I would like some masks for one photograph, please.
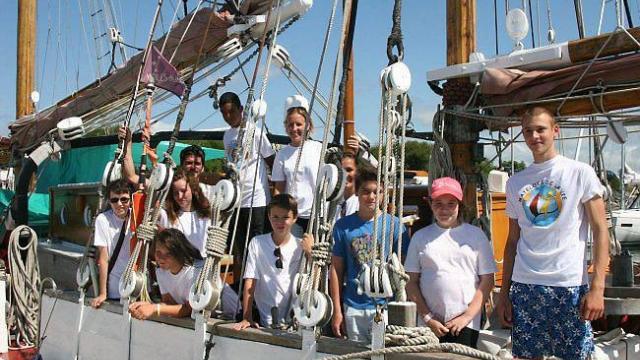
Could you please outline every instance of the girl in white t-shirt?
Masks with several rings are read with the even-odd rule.
[[[194,247],[199,250],[201,257],[206,257],[206,252],[205,248],[206,244],[207,230],[210,220],[210,211],[209,202],[203,193],[199,185],[197,177],[188,174],[180,168],[175,172],[170,189],[165,202],[165,209],[160,213],[159,223],[162,228],[174,228],[180,230]]]
[[[490,243],[483,231],[477,227],[461,222],[459,209],[463,198],[463,193],[459,182],[452,178],[445,177],[434,180],[431,187],[430,204],[436,223],[417,231],[411,240],[406,256],[405,269],[411,277],[406,288],[408,297],[416,303],[419,317],[439,338],[441,342],[454,342],[476,347],[480,327],[481,309],[494,284],[493,274],[496,268]]]
[[[284,124],[286,131],[290,139],[290,144],[278,151],[274,163],[272,174],[272,180],[275,184],[275,194],[282,193],[287,193],[294,197],[298,205],[298,218],[296,223],[300,228],[292,230],[294,234],[301,236],[302,232],[306,231],[313,201],[322,146],[320,142],[307,139],[303,143],[303,139],[311,134],[313,127],[311,119],[303,102],[297,106],[288,108]],[[302,147],[302,154],[297,161]]]
[[[197,276],[197,272],[193,265],[195,260],[200,258],[199,251],[193,247],[178,229],[165,229],[155,236],[151,250],[154,255],[157,266],[156,274],[161,296],[161,303],[155,304],[142,301],[136,302],[130,305],[129,310],[133,317],[142,320],[146,319],[153,315],[160,316],[183,317],[190,316],[191,310],[188,300],[190,288]]]

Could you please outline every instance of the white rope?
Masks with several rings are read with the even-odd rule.
[[[10,234],[8,259],[12,278],[11,288],[10,313],[13,317],[13,324],[16,330],[16,342],[19,348],[36,346],[39,340],[40,282],[40,275],[37,254],[37,235],[34,230],[25,225],[20,225]],[[29,232],[29,242],[22,246],[20,244],[20,234],[24,231]]]
[[[333,117],[333,106],[335,90],[335,86],[337,82],[337,72],[341,63],[342,56],[346,35],[344,30],[352,6],[351,0],[345,0],[344,3],[343,29],[339,44],[330,91],[330,96],[328,105],[327,116],[323,138],[323,142],[319,170],[324,162],[324,155],[326,150],[328,137],[327,130],[330,129]],[[319,78],[323,68],[324,58],[328,46],[330,35],[332,31],[334,22],[337,5],[337,0],[334,0],[326,31],[320,60],[309,105],[309,116],[311,116],[319,82]],[[305,119],[305,130],[297,156],[292,183],[292,193],[296,193],[296,186],[298,171],[304,148],[304,144],[309,136],[310,126],[310,119]],[[309,217],[312,218],[313,214]]]
[[[343,360],[365,358],[369,358],[378,355],[383,355],[405,353],[432,353],[441,352],[461,355],[478,359],[489,360],[497,360],[497,357],[488,353],[475,349],[465,345],[454,343],[440,343],[438,337],[427,327],[415,327],[411,328],[392,325],[388,325],[386,329],[385,340],[386,347],[382,349],[372,350],[325,358],[324,360]]]

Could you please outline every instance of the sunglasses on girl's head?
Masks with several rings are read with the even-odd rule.
[[[110,198],[110,203],[115,204],[119,202],[120,202],[123,204],[127,204],[130,200],[130,198],[128,197],[113,197],[115,198]]]
[[[283,269],[283,264],[282,255],[281,251],[279,247],[276,247],[273,253],[277,258],[275,264],[276,268],[281,269]]]

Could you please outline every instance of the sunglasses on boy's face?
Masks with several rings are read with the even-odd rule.
[[[130,200],[130,198],[128,197],[113,197],[115,198],[110,198],[110,203],[115,204],[119,202],[123,204],[128,204]]]
[[[274,251],[273,253],[277,258],[275,264],[276,268],[279,269],[283,269],[283,263],[281,250],[278,246]]]

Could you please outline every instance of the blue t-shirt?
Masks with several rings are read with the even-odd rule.
[[[376,304],[372,298],[357,293],[357,279],[361,269],[361,265],[366,263],[371,265],[374,253],[372,236],[374,224],[373,220],[364,221],[356,213],[340,219],[334,226],[333,234],[334,240],[333,255],[343,258],[345,266],[345,288],[343,292],[343,300],[346,305],[358,309],[374,309]],[[390,239],[391,220],[394,224],[394,234],[393,238],[394,250],[397,251],[398,239],[402,233],[402,250],[405,255],[409,244],[409,238],[406,230],[397,217],[385,213],[387,239]],[[379,235],[378,246],[381,246],[382,224],[382,215],[378,221],[378,229]],[[389,245],[385,244],[385,260],[389,255]],[[379,305],[384,303],[385,299],[377,299]]]

